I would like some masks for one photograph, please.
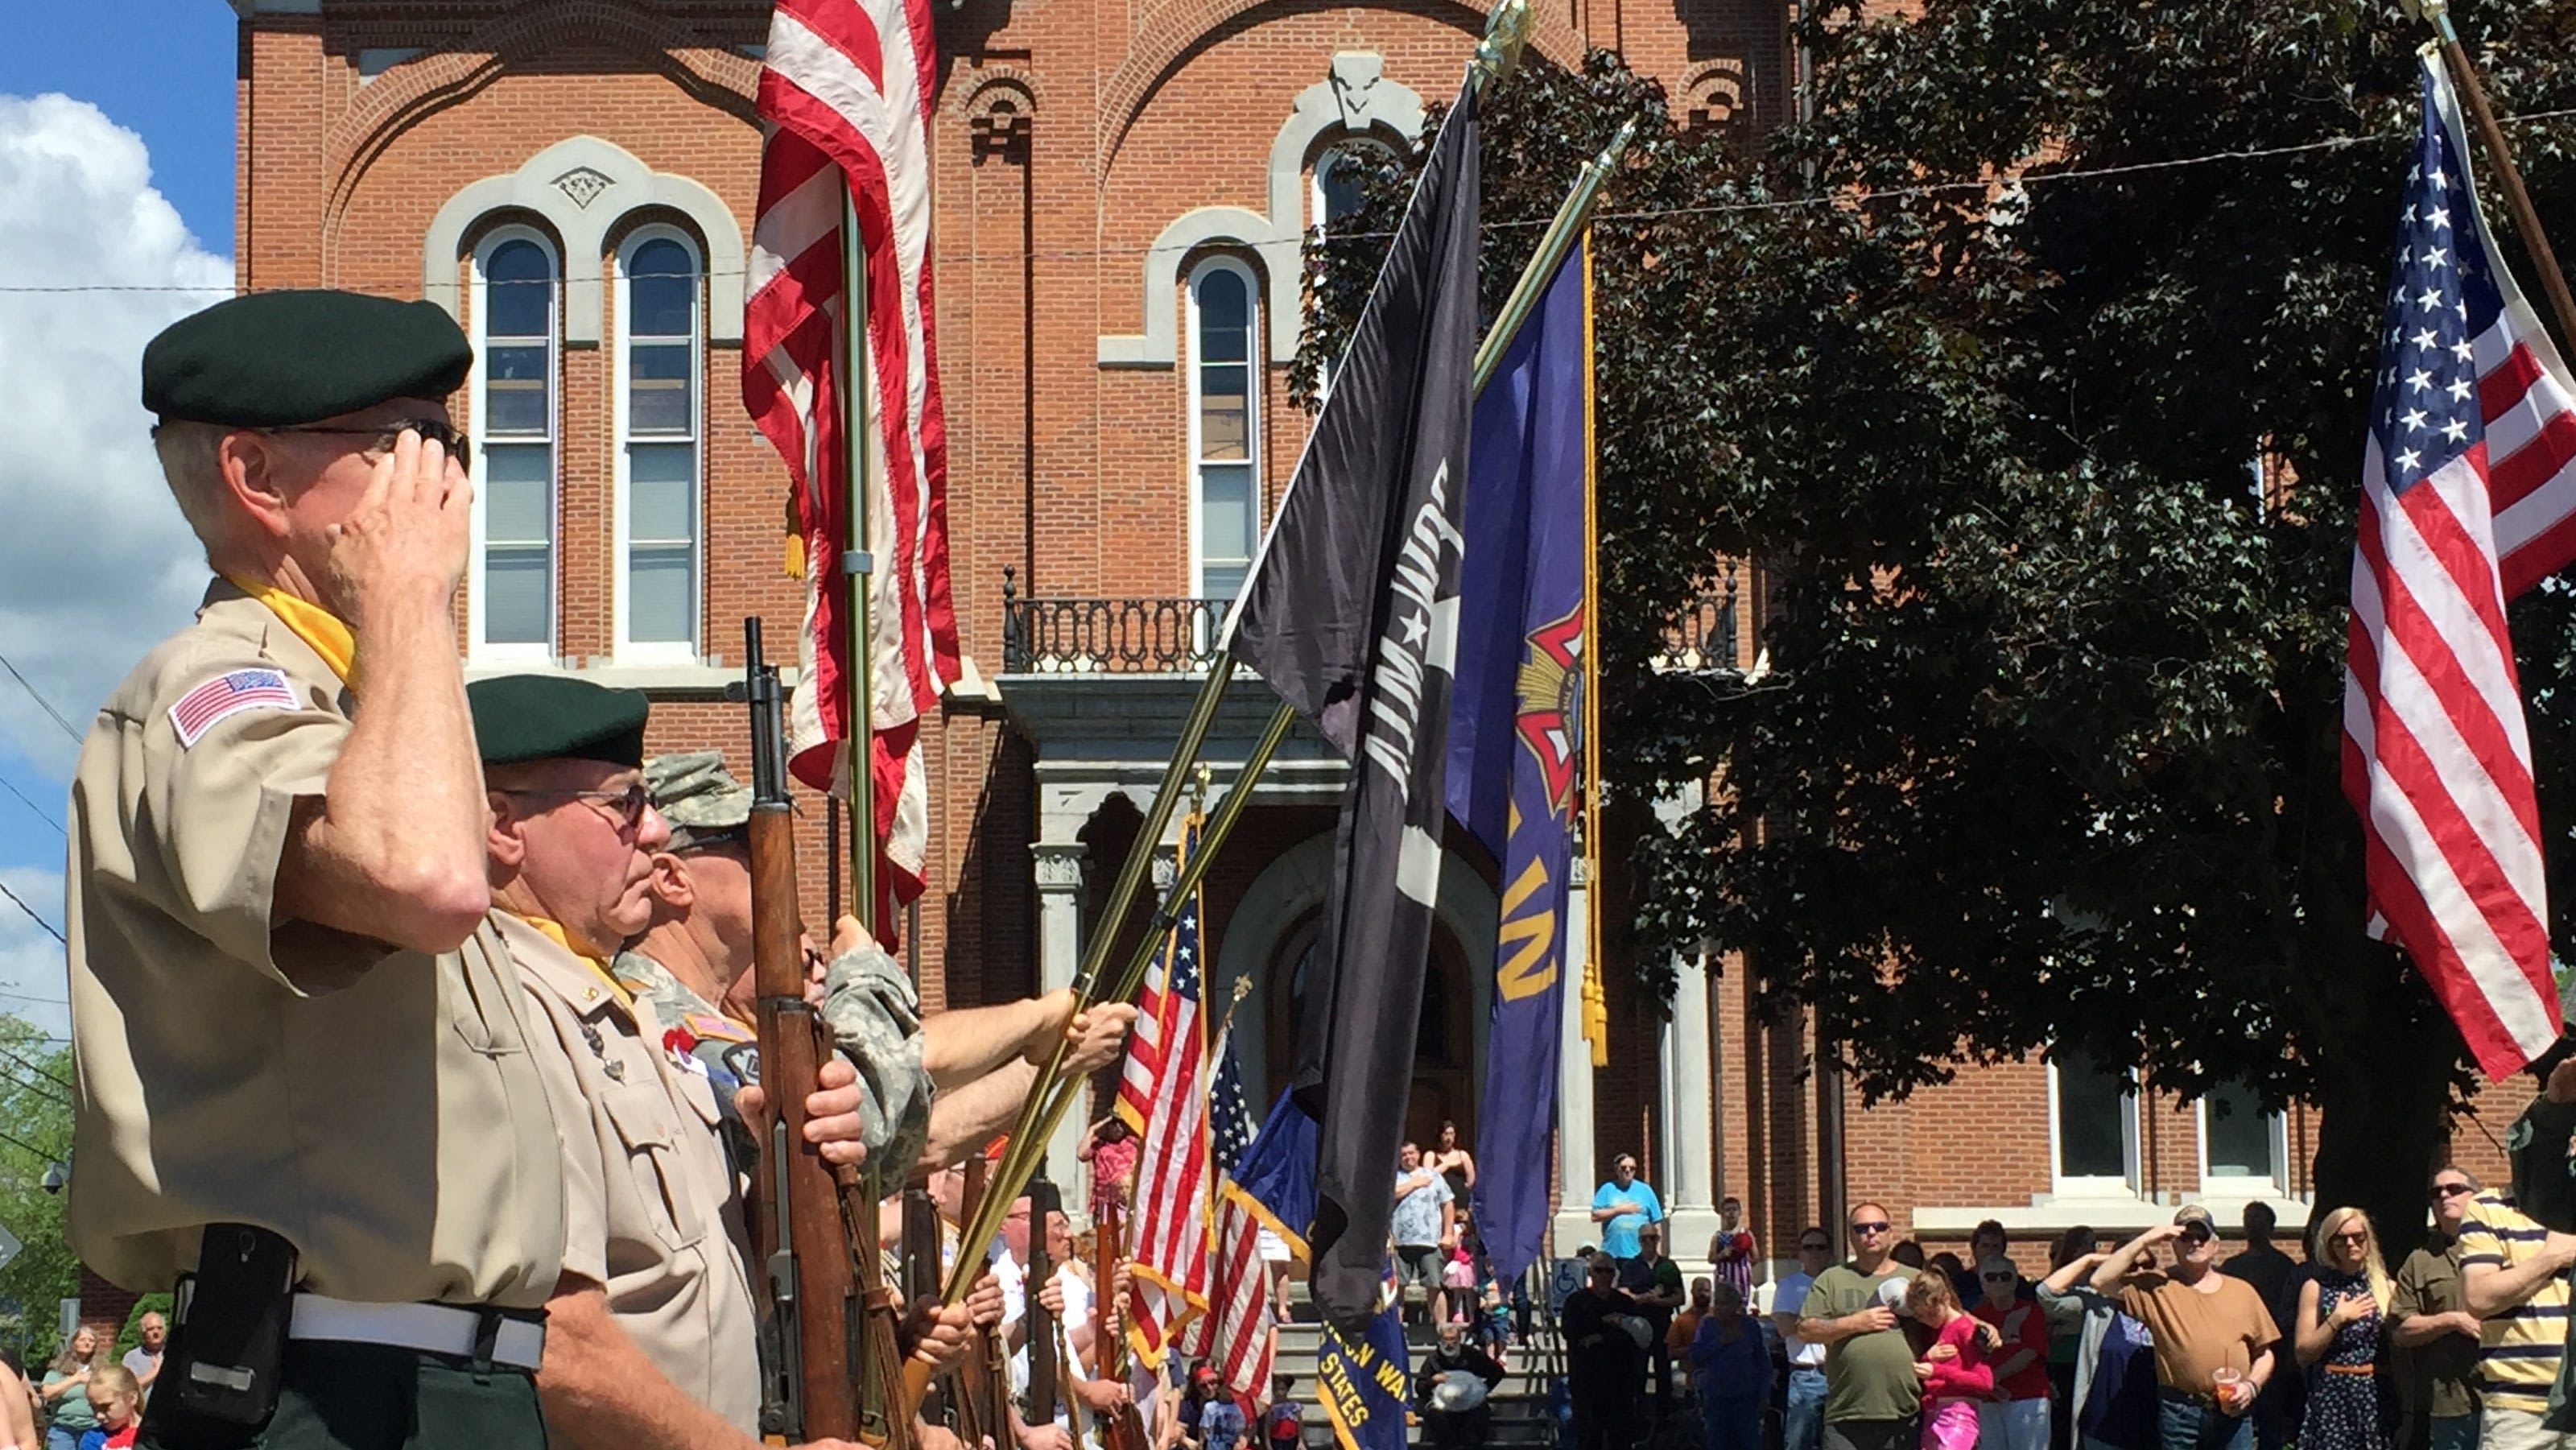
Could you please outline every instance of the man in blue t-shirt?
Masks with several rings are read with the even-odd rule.
[[[1637,1163],[1633,1156],[1623,1154],[1614,1162],[1612,1178],[1599,1187],[1593,1199],[1591,1218],[1602,1226],[1601,1250],[1615,1259],[1634,1259],[1640,1252],[1638,1229],[1649,1222],[1661,1223],[1666,1215],[1653,1189],[1636,1178]]]

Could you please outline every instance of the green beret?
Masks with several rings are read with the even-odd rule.
[[[148,344],[142,358],[142,402],[148,411],[165,418],[255,428],[312,423],[400,398],[443,400],[463,382],[472,364],[472,348],[452,317],[431,301],[406,302],[344,291],[315,289],[254,293],[227,299],[169,325]]]
[[[560,758],[595,760],[628,767],[641,766],[649,703],[641,691],[609,688],[560,674],[519,674],[476,680],[466,688],[482,762],[487,766]]]
[[[652,804],[671,826],[671,850],[684,850],[747,824],[752,808],[752,793],[727,772],[719,751],[703,750],[660,754],[645,765],[645,782]]]

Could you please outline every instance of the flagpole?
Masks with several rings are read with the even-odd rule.
[[[2423,0],[2422,13],[2436,33],[2443,55],[2473,118],[2496,180],[2557,321],[2562,348],[2576,345],[2576,305],[2512,157],[2481,82],[2451,22],[2447,0]]]
[[[872,380],[866,337],[865,259],[853,196],[845,177],[841,197],[841,231],[846,281],[841,342],[844,349],[843,452],[847,467],[847,514],[842,565],[849,593],[850,684],[846,758],[852,823],[849,876],[856,918],[867,936],[877,935],[879,908],[873,769],[873,651],[868,463],[870,457],[867,397]]]
[[[1518,278],[1493,327],[1479,347],[1474,360],[1473,390],[1481,393],[1578,237],[1584,234],[1601,193],[1635,135],[1638,120],[1631,115],[1601,152],[1584,164],[1573,187],[1552,218],[1531,259]]]

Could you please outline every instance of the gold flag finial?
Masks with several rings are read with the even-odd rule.
[[[1514,72],[1523,48],[1534,30],[1534,14],[1527,0],[1502,0],[1490,13],[1485,33],[1475,52],[1474,67],[1478,76],[1478,93],[1482,94]]]

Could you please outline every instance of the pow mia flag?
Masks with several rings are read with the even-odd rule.
[[[1229,648],[1303,714],[1353,763],[1336,830],[1334,866],[1299,1025],[1295,1096],[1318,1123],[1315,1220],[1308,1232],[1317,1301],[1348,1337],[1364,1336],[1377,1307],[1440,866],[1445,748],[1453,670],[1476,326],[1480,143],[1472,80],[1448,114],[1231,622]]]

